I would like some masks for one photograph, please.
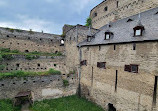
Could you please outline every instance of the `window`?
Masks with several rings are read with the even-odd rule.
[[[38,67],[40,67],[40,64],[37,64]]]
[[[98,16],[97,15],[96,11],[93,16],[94,17]]]
[[[18,67],[21,65],[19,63],[15,65]]]
[[[142,36],[143,34],[144,29],[145,30],[143,26],[138,26],[132,29],[134,29],[134,36]]]
[[[133,50],[136,50],[136,45],[137,44],[133,43]]]
[[[80,62],[81,67],[83,65],[87,65],[87,60],[84,60]]]
[[[138,73],[138,65],[130,64],[132,65],[125,65],[124,71],[133,72],[134,73]]]
[[[105,40],[109,40],[113,35],[113,33],[111,32],[105,32]]]
[[[156,16],[158,13],[157,11],[155,14]]]
[[[87,36],[87,42],[90,42],[91,40],[91,36]]]
[[[106,6],[104,9],[104,11],[108,11],[108,7]]]
[[[116,50],[116,45],[114,45],[114,50]]]
[[[119,1],[117,1],[117,9],[119,6]]]
[[[97,62],[97,66],[98,68],[102,68],[106,69],[106,62]]]
[[[141,29],[137,29],[139,30],[136,30],[135,34],[136,36],[140,36],[141,34]]]

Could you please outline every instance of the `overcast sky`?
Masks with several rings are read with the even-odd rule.
[[[43,30],[44,32],[57,34],[61,34],[62,32],[62,28],[64,24],[68,24],[73,25],[80,24],[84,25],[86,20],[86,19],[89,15],[90,10],[98,4],[104,0],[0,0],[0,27],[6,27],[22,29],[28,30],[31,29],[34,31],[39,31]]]

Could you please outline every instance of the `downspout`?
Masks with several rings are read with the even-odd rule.
[[[78,93],[79,97],[81,97],[81,82],[80,84],[81,80],[81,64],[80,63],[82,59],[82,55],[81,46],[79,46],[79,80]]]

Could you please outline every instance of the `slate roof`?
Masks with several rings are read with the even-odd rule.
[[[96,33],[91,41],[92,42],[87,42],[87,40],[84,41],[78,44],[78,46],[83,46],[100,45],[109,44],[124,43],[135,42],[152,41],[158,41],[158,7],[141,13],[140,16],[141,24],[144,26],[145,30],[143,34],[143,36],[135,37],[134,36],[134,32],[133,28],[137,26],[139,23],[139,14],[122,19],[115,22],[110,23],[111,28],[106,25],[100,28],[100,31]],[[105,34],[105,32],[108,30],[114,34],[114,36],[109,40],[104,40]],[[132,21],[126,22],[130,19],[134,20]]]

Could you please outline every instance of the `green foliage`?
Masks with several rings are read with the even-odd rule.
[[[10,29],[10,33],[11,31],[13,34],[14,30],[15,29]]]
[[[8,48],[1,48],[0,51],[3,52],[10,52],[10,49]]]
[[[5,65],[0,65],[0,71],[2,71],[5,67]]]
[[[48,73],[52,75],[60,75],[62,73],[59,71],[55,70],[51,68],[52,69],[49,69]]]
[[[69,81],[64,79],[63,82],[63,86],[65,87],[69,86]]]
[[[64,32],[61,36],[61,37],[65,38],[66,34],[65,36]]]
[[[0,100],[0,111],[20,111],[20,107],[13,107],[12,102],[11,100]]]
[[[89,16],[86,21],[86,25],[84,26],[89,26],[87,27],[92,26],[92,20]]]
[[[0,62],[3,60],[2,55],[0,55]]]
[[[36,55],[36,56],[27,55],[26,54],[25,59],[29,60],[38,59],[40,57]]]
[[[13,29],[17,32],[23,32],[23,30],[19,29]]]
[[[12,50],[14,51],[10,51],[13,53],[19,53],[19,50]]]
[[[53,69],[49,69],[49,71],[41,72],[31,72],[17,71],[8,72],[4,73],[0,73],[0,79],[7,78],[9,78],[12,77],[10,78],[15,77],[22,77],[35,76],[48,75],[60,75],[61,73],[62,72]]]
[[[11,55],[3,54],[2,57],[3,59],[8,60],[12,60],[13,58],[13,56]]]
[[[87,99],[80,98],[77,96],[76,95],[72,96],[64,97],[56,99],[45,100],[37,102],[36,101],[30,109],[33,111],[105,111],[102,108],[93,103],[86,100]]]
[[[33,34],[34,33],[31,28],[29,32],[31,34]]]
[[[54,56],[50,57],[53,59],[54,59]]]

